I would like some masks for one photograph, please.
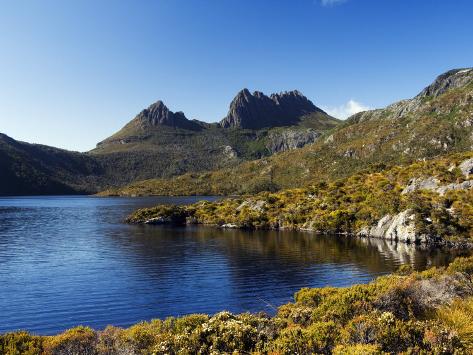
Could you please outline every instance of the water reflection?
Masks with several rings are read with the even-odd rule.
[[[200,312],[212,313],[225,309],[235,312],[250,311],[274,312],[274,307],[291,300],[294,292],[303,287],[341,286],[370,281],[376,276],[391,272],[403,263],[409,263],[417,269],[446,264],[453,258],[452,254],[438,250],[422,250],[402,244],[394,244],[380,240],[355,239],[333,236],[318,236],[308,233],[223,230],[203,227],[178,228],[147,226],[130,226],[122,223],[125,216],[135,208],[166,202],[185,203],[194,202],[197,198],[100,199],[87,197],[17,198],[0,199],[0,314],[0,332],[22,328],[45,334],[54,333],[81,323],[101,328],[108,324],[126,326],[141,320]]]

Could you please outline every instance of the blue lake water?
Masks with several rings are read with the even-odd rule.
[[[341,286],[368,282],[377,276],[391,272],[403,263],[408,263],[419,269],[448,263],[453,256],[439,250],[421,250],[401,244],[392,244],[378,240],[351,239],[333,236],[318,236],[307,233],[222,230],[208,227],[187,227],[131,226],[123,223],[124,218],[134,209],[162,203],[189,203],[201,199],[197,197],[107,198],[68,197],[28,197],[0,198],[0,332],[23,329],[39,334],[52,334],[77,325],[88,325],[101,330],[107,325],[128,326],[139,321],[196,313],[214,313],[225,309],[233,312],[262,311],[273,313],[276,307],[291,300],[294,293],[302,287]]]

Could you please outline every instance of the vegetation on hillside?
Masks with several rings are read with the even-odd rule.
[[[317,182],[330,181],[350,176],[366,169],[376,169],[380,170],[393,165],[406,164],[425,159],[430,159],[450,153],[471,151],[473,147],[473,80],[466,85],[448,90],[437,96],[421,96],[392,105],[384,109],[369,111],[355,115],[346,122],[327,132],[313,144],[297,149],[215,171],[199,173],[191,173],[171,179],[155,179],[137,182],[123,188],[117,188],[105,191],[103,195],[224,195],[241,194],[308,186]]]
[[[404,266],[395,274],[379,278],[368,284],[342,288],[331,287],[301,290],[295,294],[294,302],[281,306],[273,317],[263,314],[233,314],[223,311],[212,316],[199,314],[140,323],[126,329],[110,326],[100,332],[81,326],[54,336],[37,336],[22,331],[0,335],[0,354],[197,354],[250,353],[293,354],[385,354],[390,353],[419,354],[469,354],[473,348],[473,258],[458,258],[446,268],[435,268],[420,272],[413,272],[410,267]]]
[[[253,196],[228,198],[214,202],[201,202],[187,206],[161,206],[138,210],[126,220],[131,223],[192,223],[216,225],[229,225],[240,228],[271,229],[306,229],[320,232],[341,233],[355,233],[366,227],[371,227],[386,215],[395,215],[406,210],[411,210],[415,216],[415,223],[418,233],[427,235],[433,243],[439,238],[446,240],[473,240],[473,189],[452,189],[471,179],[460,170],[461,163],[473,157],[473,153],[463,153],[440,158],[430,161],[422,161],[406,166],[399,166],[379,172],[367,172],[354,174],[350,177],[327,183],[322,182],[306,188],[291,189],[278,192],[262,192]],[[415,188],[415,183],[427,179],[437,181],[436,189]],[[446,185],[450,188],[441,191]]]

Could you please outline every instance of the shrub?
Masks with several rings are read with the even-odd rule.
[[[333,355],[376,355],[387,354],[382,352],[379,345],[373,344],[357,344],[355,345],[340,345],[336,346],[333,350]]]
[[[438,319],[446,325],[450,329],[454,330],[460,342],[465,349],[473,349],[473,297],[465,300],[457,300],[450,306],[441,308],[437,313]]]
[[[75,355],[92,355],[96,354],[97,339],[97,335],[91,328],[80,326],[68,330],[61,334],[56,336],[46,337],[44,343],[44,353],[52,355],[62,355],[66,354]]]
[[[38,336],[31,335],[27,332],[20,331],[22,332],[11,333],[7,333],[3,335],[0,335],[0,354],[11,355],[21,355],[19,354],[32,355],[41,354],[42,350],[42,338]]]

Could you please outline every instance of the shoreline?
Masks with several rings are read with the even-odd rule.
[[[471,350],[471,313],[473,309],[473,290],[471,286],[473,274],[473,258],[458,257],[446,267],[432,268],[418,272],[405,265],[389,275],[381,276],[366,284],[357,284],[347,287],[304,288],[295,293],[294,301],[280,306],[274,316],[261,313],[241,313],[237,315],[223,310],[213,315],[195,314],[137,323],[127,328],[108,326],[102,330],[95,330],[89,327],[79,326],[51,336],[35,335],[25,331],[7,332],[0,335],[0,353],[58,354],[69,353],[92,354],[149,353],[162,354],[185,353],[271,353],[275,354],[294,353],[373,354],[421,351],[431,353],[441,350],[451,353]]]
[[[366,235],[360,235],[360,233],[354,232],[321,231],[307,228],[290,228],[286,227],[278,228],[252,228],[241,226],[231,226],[214,224],[196,223],[183,223],[183,224],[172,222],[153,223],[148,221],[136,222],[130,222],[125,219],[125,223],[132,225],[164,226],[187,227],[189,226],[204,227],[219,229],[251,231],[288,231],[305,232],[314,235],[333,236],[349,238],[382,240],[393,243],[399,243],[428,249],[431,248],[447,248],[450,250],[473,250],[473,243],[467,240],[451,241],[440,238],[437,238],[435,242],[406,241]]]

